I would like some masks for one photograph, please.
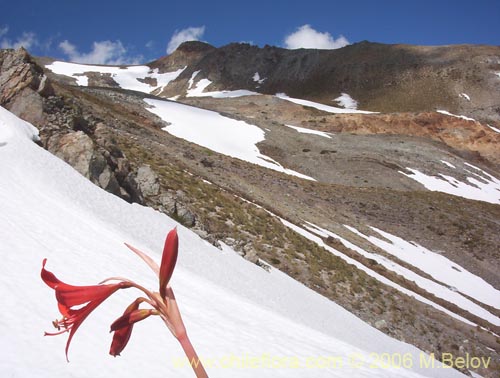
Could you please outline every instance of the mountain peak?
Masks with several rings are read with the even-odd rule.
[[[215,49],[215,47],[205,42],[199,41],[187,41],[180,44],[175,51],[176,52],[178,51],[187,53],[196,52],[202,52],[209,51]]]

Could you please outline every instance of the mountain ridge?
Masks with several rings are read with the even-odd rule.
[[[489,98],[485,92],[498,91],[500,84],[493,73],[500,70],[500,46],[455,45],[432,47],[395,44],[389,45],[370,42],[362,42],[334,50],[320,50],[306,49],[290,50],[269,46],[261,48],[247,44],[231,44],[218,48],[204,46],[203,53],[195,57],[189,68],[178,77],[178,81],[187,81],[193,72],[201,71],[205,77],[213,82],[213,87],[217,89],[247,89],[266,94],[274,94],[280,92],[329,104],[343,92],[351,94],[359,103],[362,109],[385,112],[404,111],[433,111],[440,106],[454,113],[461,113],[483,120],[500,121],[500,102]],[[201,42],[186,42],[170,55],[151,63],[156,68],[168,67],[169,63]],[[473,91],[472,104],[459,97],[460,93]],[[252,77],[256,71],[265,80],[257,86]],[[480,103],[483,109],[473,109]],[[166,90],[165,97],[173,95]]]

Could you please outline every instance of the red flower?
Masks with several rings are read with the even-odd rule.
[[[178,340],[185,352],[197,377],[202,378],[208,377],[188,337],[177,303],[173,290],[169,283],[176,264],[178,253],[178,241],[177,230],[173,229],[168,233],[165,242],[160,266],[145,253],[134,247],[126,244],[130,249],[146,262],[149,267],[156,273],[159,279],[159,292],[153,292],[134,282],[124,278],[115,277],[109,278],[98,285],[86,286],[72,286],[61,281],[52,273],[45,269],[46,259],[44,259],[41,274],[42,280],[50,287],[55,290],[59,310],[63,316],[61,320],[54,321],[54,325],[59,331],[55,333],[46,333],[46,335],[57,335],[69,331],[69,336],[66,347],[66,358],[70,343],[75,332],[88,315],[105,300],[119,289],[133,287],[141,291],[146,296],[137,298],[111,326],[111,331],[114,333],[109,353],[114,356],[119,355],[126,346],[130,338],[135,323],[145,319],[152,315],[159,315],[167,327]],[[139,309],[141,302],[150,305],[151,309]],[[103,284],[111,281],[116,282],[111,284]]]
[[[42,280],[50,287],[54,289],[60,313],[63,315],[62,319],[54,321],[53,324],[60,331],[55,333],[45,333],[45,335],[57,335],[66,332],[70,332],[66,346],[66,356],[68,359],[68,350],[74,334],[89,314],[105,300],[119,289],[131,287],[130,283],[124,282],[120,282],[113,284],[85,286],[75,286],[67,284],[61,281],[51,272],[45,269],[46,259],[44,259],[41,274]],[[75,309],[72,307],[81,305],[85,306]]]

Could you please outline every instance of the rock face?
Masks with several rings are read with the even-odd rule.
[[[0,86],[2,89],[0,96],[0,103],[8,103],[21,91],[27,87],[35,91],[43,91],[47,89],[43,71],[38,67],[32,64],[31,58],[25,49],[22,48],[17,50],[0,50]]]
[[[69,164],[85,177],[104,189],[116,195],[120,195],[120,187],[117,180],[103,155],[99,153],[92,139],[82,131],[77,131],[61,135],[54,135],[48,142],[48,150]]]
[[[0,104],[4,106],[20,117],[34,124],[38,125],[43,122],[43,114],[41,96],[47,96],[51,94],[53,90],[42,69],[34,63],[27,51],[22,48],[15,50],[0,50]]]

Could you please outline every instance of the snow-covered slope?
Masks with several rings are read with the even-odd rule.
[[[216,112],[198,108],[174,102],[152,99],[143,100],[152,107],[147,109],[171,125],[162,128],[173,135],[204,147],[216,152],[256,164],[264,167],[295,176],[310,180],[314,180],[313,178],[282,166],[270,157],[261,154],[256,144],[265,139],[265,132],[260,128],[242,121],[231,119]]]
[[[163,73],[159,73],[157,69],[152,69],[147,66],[128,66],[124,67],[114,66],[96,66],[56,61],[45,67],[55,73],[75,78],[79,86],[87,86],[89,80],[88,73],[99,73],[105,75],[109,75],[121,88],[131,90],[147,93],[151,93],[159,89],[160,90],[166,86],[170,81],[175,80],[186,67],[172,72]]]
[[[326,250],[341,258],[348,263],[356,267],[382,283],[416,299],[421,302],[431,306],[440,311],[467,324],[476,326],[476,324],[434,302],[400,285],[354,259],[333,248],[325,243],[322,238],[330,236],[339,240],[347,247],[361,254],[375,259],[376,256],[371,255],[352,243],[330,232],[310,223],[305,224],[304,227],[295,225],[281,218],[282,223],[286,226],[315,243]],[[482,310],[482,312],[485,316],[497,320],[494,316]],[[401,272],[403,276],[413,274],[409,270]],[[397,267],[391,261],[387,266]]]
[[[133,90],[145,93],[160,93],[169,83],[177,78],[187,67],[172,72],[160,73],[158,69],[152,69],[146,65],[132,66],[103,66],[89,65],[58,61],[56,61],[46,66],[46,68],[57,74],[75,78],[77,85],[84,86],[89,86],[89,74],[94,74],[96,73],[109,76],[123,89]],[[255,95],[259,95],[259,93],[247,90],[219,91],[206,92],[205,90],[212,82],[207,79],[201,79],[194,86],[194,79],[200,71],[195,71],[189,81],[189,86],[186,97],[203,97],[228,98]]]
[[[117,293],[90,315],[76,334],[70,349],[70,364],[66,363],[64,355],[65,336],[43,337],[43,331],[51,329],[51,320],[59,316],[52,290],[46,287],[39,277],[42,259],[48,258],[47,267],[65,281],[76,284],[94,284],[109,276],[125,276],[155,289],[156,279],[146,266],[123,245],[124,240],[150,253],[158,260],[166,231],[177,225],[180,239],[180,255],[172,283],[193,343],[212,377],[456,377],[463,375],[451,369],[422,368],[422,358],[429,358],[414,347],[394,340],[366,324],[340,307],[275,270],[269,273],[239,257],[229,249],[221,252],[166,216],[151,209],[127,203],[95,186],[67,165],[33,143],[36,133],[32,126],[0,107],[0,206],[0,215],[2,270],[0,285],[5,308],[0,313],[1,352],[0,369],[5,377],[107,377],[162,376],[193,377],[190,367],[176,367],[175,360],[183,356],[181,349],[160,321],[148,319],[136,326],[130,343],[119,358],[111,358],[107,353],[110,341],[109,326],[136,294],[130,290]],[[407,357],[407,369],[394,367],[385,368],[369,367],[381,353]],[[324,367],[325,357],[335,358],[336,366]],[[259,366],[241,362],[256,357]]]
[[[325,237],[331,237],[338,240],[347,247],[366,257],[374,260],[382,266],[404,277],[435,296],[443,299],[497,326],[500,325],[500,318],[475,303],[461,294],[465,294],[497,309],[500,303],[500,292],[481,278],[469,272],[464,268],[442,256],[415,243],[411,243],[381,230],[371,228],[390,242],[371,236],[367,236],[350,226],[346,226],[350,231],[389,253],[408,263],[433,277],[436,281],[428,279],[388,258],[375,253],[370,253],[336,234],[310,223],[305,226],[309,231]],[[442,307],[411,292],[405,290],[406,294],[410,295],[442,311]],[[467,322],[463,317],[448,311],[443,311],[458,319]],[[402,288],[391,283],[391,286],[401,291]],[[340,251],[332,251],[338,255]],[[370,272],[372,276],[377,276]]]

